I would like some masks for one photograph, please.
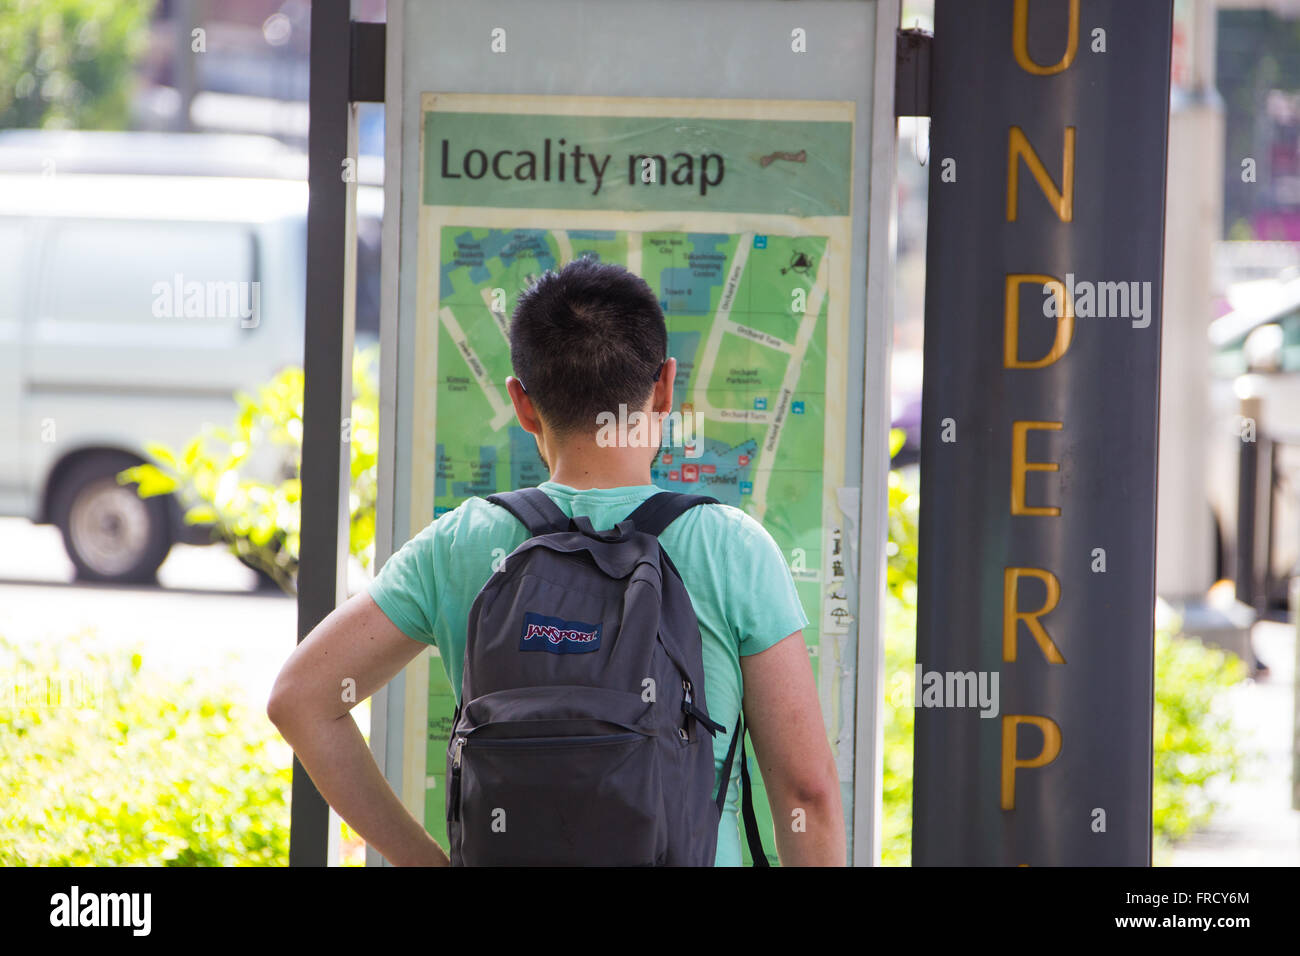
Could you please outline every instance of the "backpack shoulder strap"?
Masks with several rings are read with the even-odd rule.
[[[717,499],[702,495],[692,495],[670,492],[660,492],[643,501],[626,519],[632,521],[637,531],[657,536],[684,512],[698,505],[719,503]]]
[[[752,867],[769,867],[770,863],[765,853],[753,803],[752,786],[747,764],[744,742],[745,730],[742,711],[724,762],[716,802],[719,815],[723,812],[738,743],[740,752],[741,790],[742,805],[741,812],[747,845],[750,853]]]
[[[527,488],[518,490],[490,495],[486,500],[507,510],[526,527],[532,537],[565,530],[569,527],[570,520],[550,498],[546,493],[537,488]]]

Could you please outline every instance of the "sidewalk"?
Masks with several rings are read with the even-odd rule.
[[[1238,780],[1222,792],[1222,807],[1208,827],[1179,842],[1172,850],[1157,851],[1156,866],[1300,866],[1300,811],[1291,810],[1291,793],[1295,636],[1295,626],[1261,621],[1255,625],[1253,635],[1256,652],[1272,671],[1264,681],[1246,682],[1233,692],[1232,706],[1242,731],[1243,747],[1259,754]]]

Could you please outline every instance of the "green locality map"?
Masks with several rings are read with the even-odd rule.
[[[817,652],[827,586],[843,579],[838,537],[824,534],[828,284],[826,237],[657,231],[510,229],[443,225],[439,235],[437,322],[436,460],[433,515],[442,515],[471,497],[538,484],[549,477],[532,437],[516,421],[504,382],[512,374],[506,330],[519,295],[535,277],[585,255],[626,266],[644,278],[656,294],[667,321],[670,355],[678,361],[673,404],[686,425],[675,444],[666,444],[652,469],[652,482],[667,490],[706,494],[743,509],[761,521],[786,556],[811,623],[805,632],[815,677],[819,678]],[[450,691],[439,661],[431,662],[428,767],[439,774],[450,725]],[[441,796],[430,790],[428,822],[434,826],[442,816]],[[761,819],[770,820],[758,776],[754,774]]]

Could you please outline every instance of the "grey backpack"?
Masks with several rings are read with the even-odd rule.
[[[716,499],[663,492],[652,496],[610,531],[596,531],[587,517],[568,517],[538,488],[488,496],[524,523],[531,537],[509,555],[481,590],[470,610],[461,694],[447,755],[447,814],[453,865],[713,865],[722,806],[739,731],[732,740],[717,799],[714,795],[713,735],[727,730],[707,716],[699,626],[686,589],[656,536],[682,512]]]

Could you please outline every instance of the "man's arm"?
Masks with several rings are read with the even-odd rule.
[[[846,837],[837,768],[828,741],[802,630],[797,631],[764,651],[740,657],[744,688],[743,711],[772,809],[778,856],[783,865],[845,866],[846,862]]]
[[[401,802],[380,771],[350,711],[354,703],[344,700],[345,680],[355,681],[354,692],[347,695],[357,702],[372,696],[427,646],[406,636],[392,623],[369,595],[361,592],[334,610],[294,650],[277,676],[266,712],[293,750],[326,801],[364,839],[394,865],[450,865],[446,854]]]

